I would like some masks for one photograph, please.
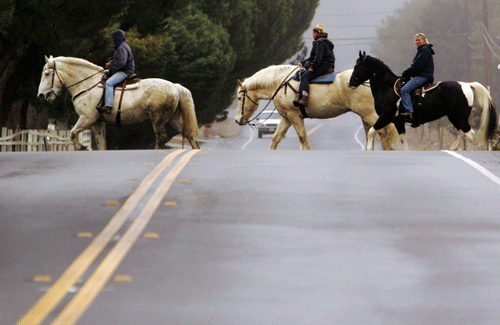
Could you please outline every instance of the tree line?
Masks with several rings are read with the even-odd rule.
[[[282,63],[296,54],[306,50],[302,35],[309,26],[320,0],[163,0],[116,0],[112,1],[88,0],[3,0],[0,5],[0,126],[5,126],[15,112],[19,118],[13,120],[22,128],[29,126],[26,110],[34,107],[37,111],[49,110],[51,116],[75,120],[73,109],[67,98],[59,100],[53,105],[45,104],[36,99],[37,90],[45,55],[80,57],[102,66],[114,52],[110,31],[121,29],[127,33],[127,41],[133,50],[136,64],[136,73],[142,78],[161,78],[184,85],[193,93],[199,124],[211,123],[233,100],[238,78],[244,78],[269,65]]]

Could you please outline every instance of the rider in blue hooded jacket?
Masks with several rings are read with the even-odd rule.
[[[112,37],[115,49],[113,60],[107,63],[105,67],[111,69],[112,76],[106,81],[104,107],[96,107],[102,113],[111,114],[114,98],[114,87],[121,82],[135,73],[135,64],[131,48],[125,41],[126,34],[121,30],[116,30],[112,32]]]

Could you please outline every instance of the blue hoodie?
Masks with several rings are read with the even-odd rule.
[[[434,79],[434,66],[433,57],[432,57],[435,53],[433,49],[432,50],[433,45],[427,43],[417,48],[417,52],[413,61],[412,65],[405,70],[402,74],[403,77],[421,77],[429,79]]]
[[[133,56],[132,51],[129,45],[125,41],[125,33],[121,30],[116,30],[112,32],[112,38],[114,43],[115,51],[113,60],[109,67],[113,72],[122,71],[126,73],[128,77],[135,73],[135,65]]]

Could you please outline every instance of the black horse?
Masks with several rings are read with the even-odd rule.
[[[453,81],[444,81],[432,90],[425,93],[419,98],[421,105],[414,108],[419,123],[423,124],[447,116],[450,122],[460,131],[457,139],[450,149],[455,150],[464,138],[468,140],[467,149],[472,150],[474,132],[468,121],[475,98],[477,104],[482,110],[480,131],[483,135],[483,139],[488,146],[488,140],[493,139],[497,124],[497,112],[491,97],[485,87],[477,82],[469,83]],[[405,117],[398,114],[398,102],[400,98],[393,88],[399,78],[380,60],[360,52],[349,82],[349,87],[355,89],[369,79],[370,85],[375,104],[375,109],[379,117],[369,134],[368,145],[373,142],[375,131],[381,129],[393,121],[400,135],[405,134]]]

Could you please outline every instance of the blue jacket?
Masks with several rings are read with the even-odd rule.
[[[327,38],[328,34],[324,33],[319,35],[316,40],[314,40],[311,52],[309,58],[301,62],[303,66],[308,60],[312,64],[311,67],[315,71],[321,68],[335,67],[335,57],[333,52],[334,46],[332,42]]]
[[[115,49],[114,57],[109,67],[112,71],[114,73],[118,71],[122,71],[127,74],[127,78],[128,77],[135,73],[135,64],[131,48],[125,41],[125,33],[121,30],[116,30],[112,32],[112,38],[114,43]]]
[[[403,77],[421,77],[429,79],[434,79],[434,67],[433,56],[435,53],[433,49],[432,50],[433,44],[424,44],[417,48],[417,52],[410,67],[407,68],[402,74]]]

